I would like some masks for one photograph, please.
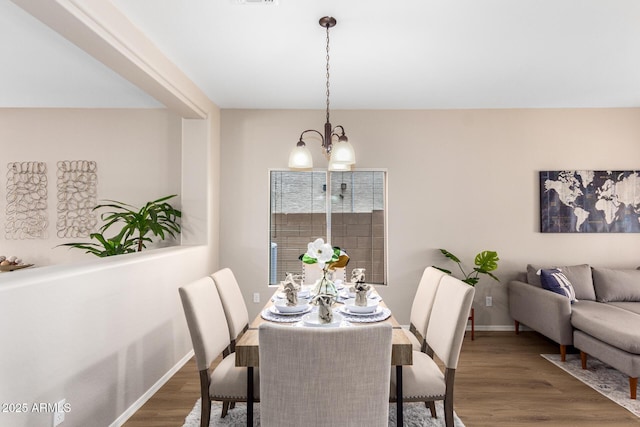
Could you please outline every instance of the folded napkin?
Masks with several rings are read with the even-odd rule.
[[[367,295],[370,289],[371,289],[371,285],[363,283],[357,283],[349,289],[351,292],[355,293],[355,306],[367,306]]]
[[[366,269],[362,268],[355,268],[352,270],[351,281],[351,282],[356,283],[364,283],[365,281],[365,273]]]
[[[296,284],[293,280],[289,281],[285,281],[283,287],[284,292],[287,300],[287,306],[294,306],[298,305],[298,291],[300,290],[300,286]]]
[[[314,297],[310,302],[319,306],[318,314],[321,322],[326,323],[331,323],[333,318],[333,312],[331,308],[335,301],[335,297],[331,295],[325,295],[321,294]]]

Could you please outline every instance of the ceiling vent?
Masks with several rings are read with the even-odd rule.
[[[231,0],[232,2],[233,3],[241,5],[274,5],[278,6],[279,0]]]

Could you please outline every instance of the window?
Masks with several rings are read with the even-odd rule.
[[[366,268],[367,283],[386,284],[386,172],[377,170],[359,170],[350,172],[302,171],[270,171],[271,204],[270,215],[270,267],[269,284],[277,284],[283,280],[286,272],[301,272],[302,266],[298,258],[306,249],[309,242],[320,237],[349,253],[350,260],[347,270],[348,278],[352,268]],[[327,180],[330,176],[330,186]]]

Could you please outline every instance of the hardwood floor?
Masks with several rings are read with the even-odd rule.
[[[455,398],[455,410],[467,427],[572,426],[588,427],[617,426],[640,426],[640,420],[629,412],[562,371],[541,357],[540,353],[558,353],[558,346],[535,332],[521,332],[518,336],[511,332],[476,332],[475,340],[471,342],[469,333],[465,338],[456,375]],[[194,361],[191,360],[137,412],[125,423],[124,427],[180,427],[199,396],[199,380]]]
[[[623,426],[640,426],[640,419],[547,361],[541,357],[540,353],[559,353],[559,346],[534,332],[522,332],[518,335],[512,332],[477,332],[475,341],[465,338],[456,375],[455,396],[455,410],[467,427],[512,426],[578,426],[582,427]]]

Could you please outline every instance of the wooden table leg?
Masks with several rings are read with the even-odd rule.
[[[247,427],[253,427],[253,402],[254,398],[253,394],[254,390],[253,377],[253,367],[249,366],[247,369]]]
[[[396,417],[397,421],[396,423],[397,427],[403,427],[403,405],[402,382],[402,365],[396,365],[396,382],[397,412]]]

